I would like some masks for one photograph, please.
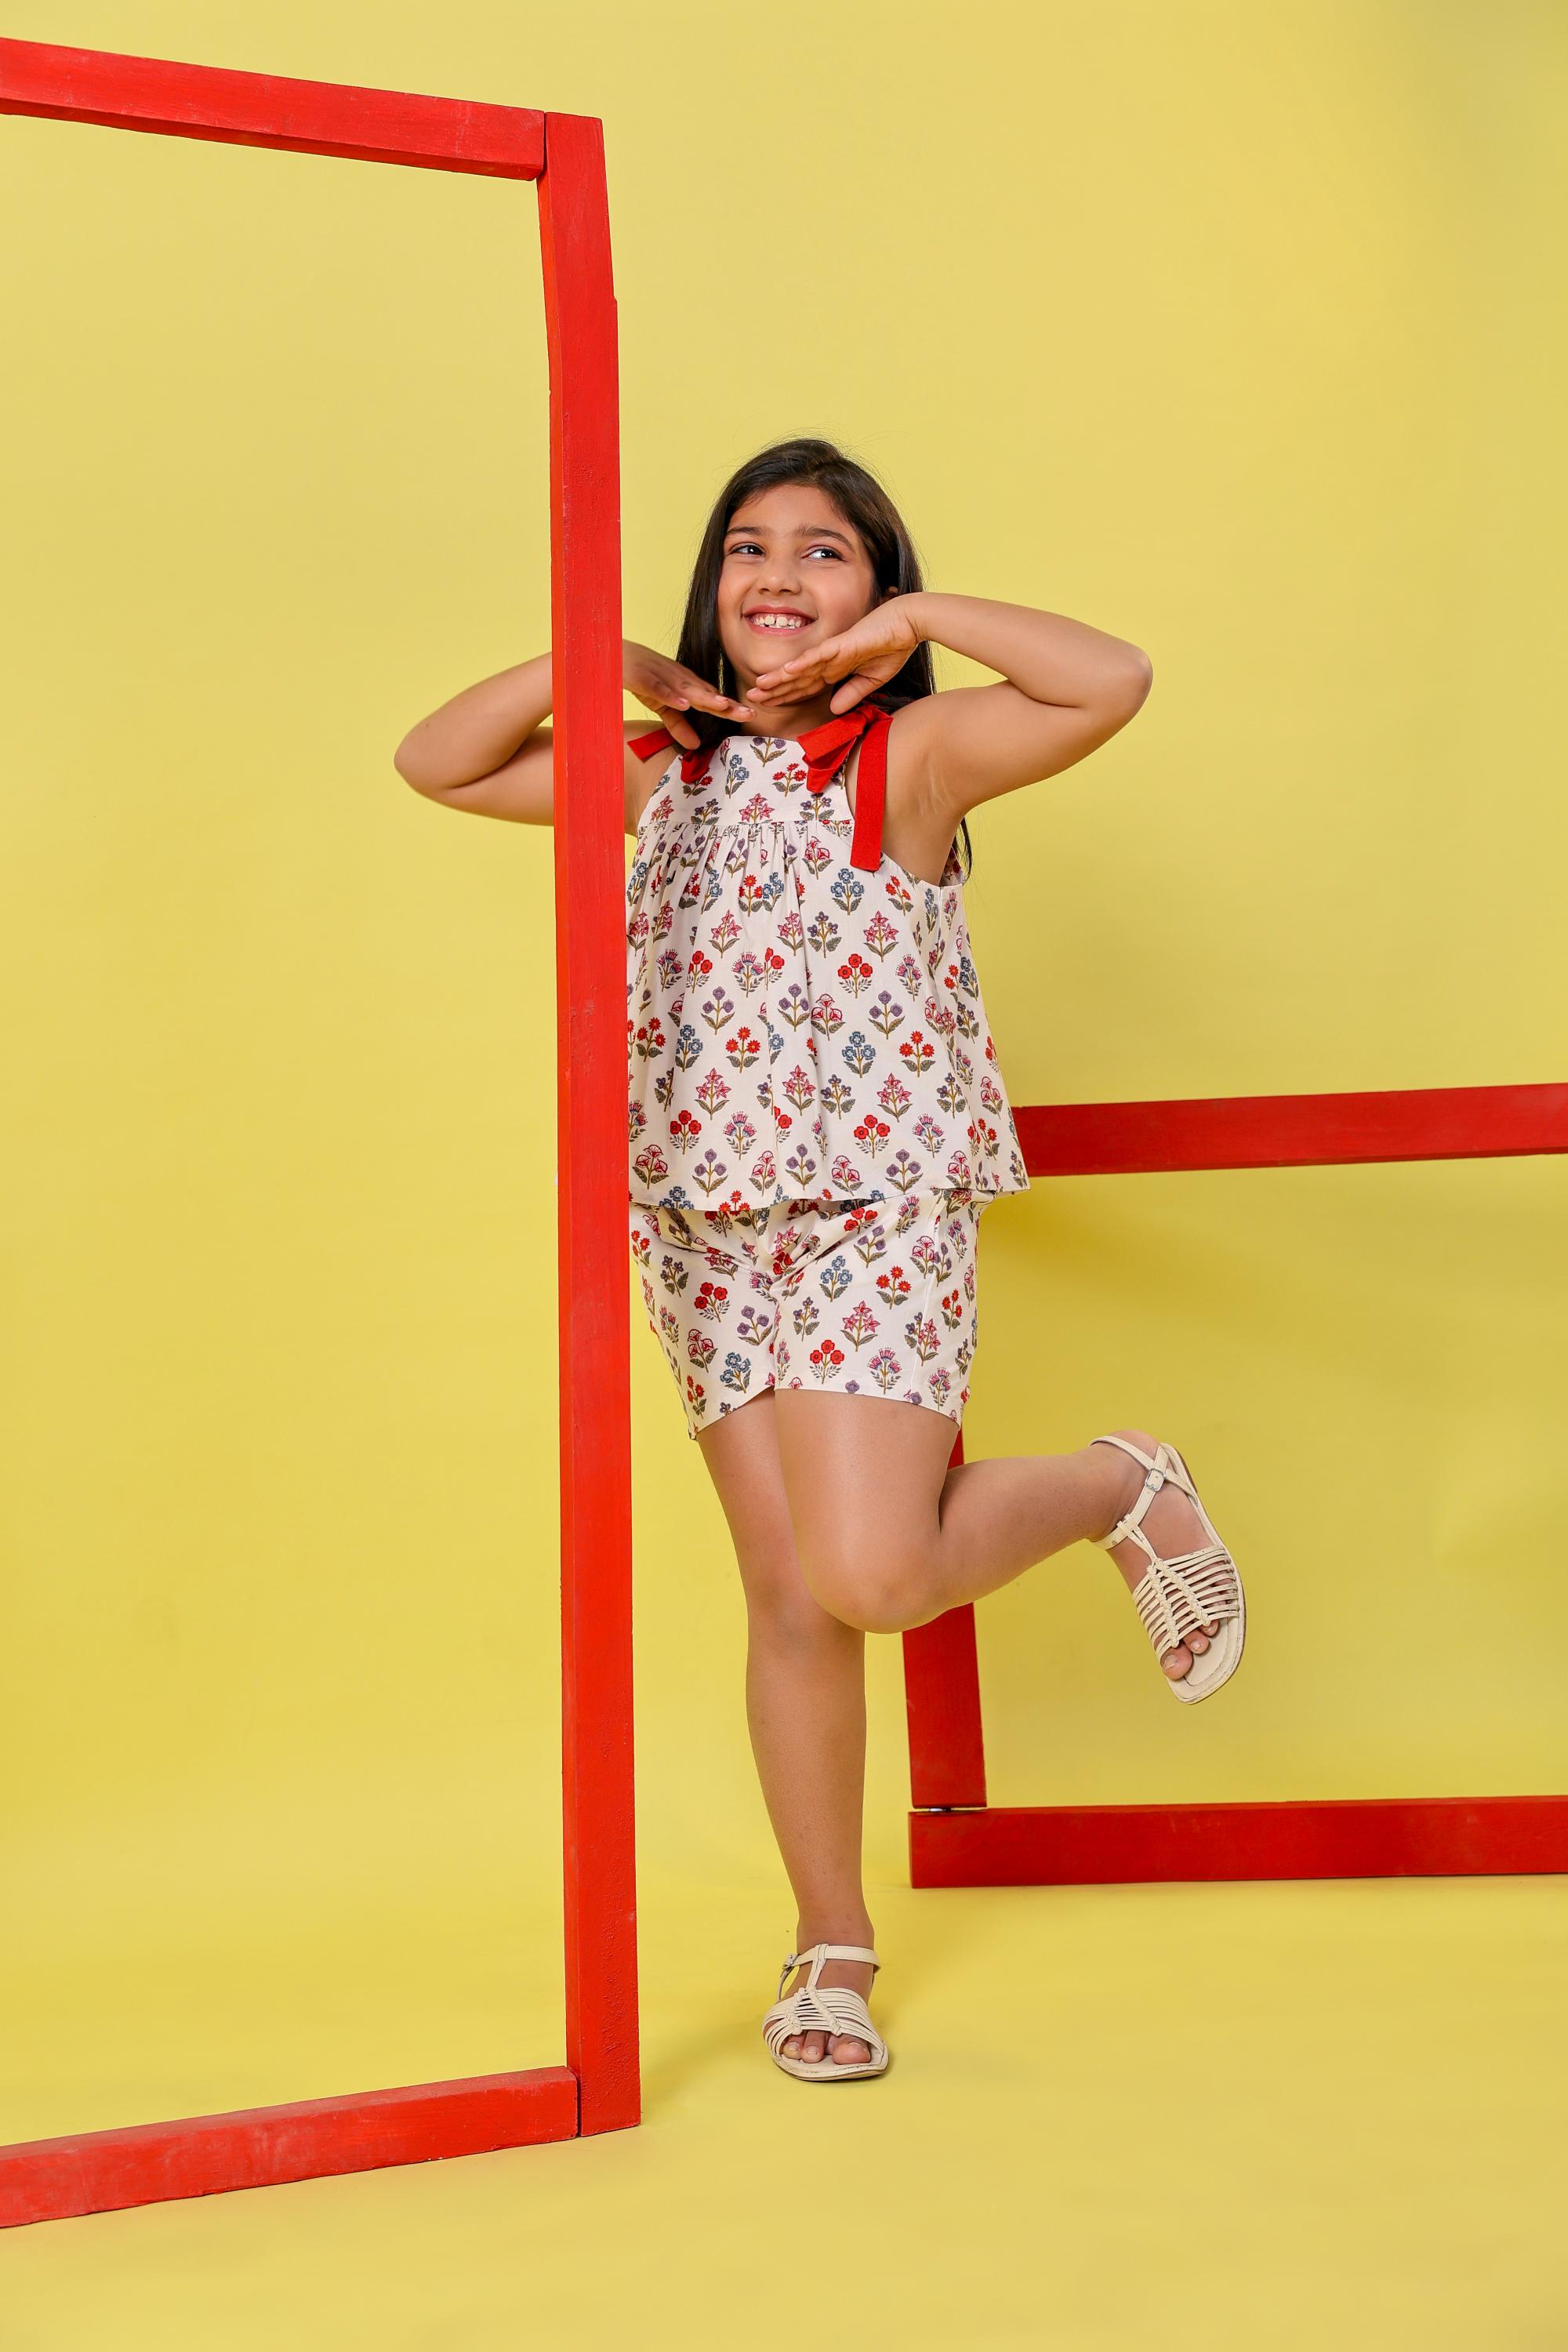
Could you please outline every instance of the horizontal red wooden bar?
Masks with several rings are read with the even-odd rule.
[[[0,112],[357,160],[513,179],[536,180],[544,169],[544,117],[542,111],[437,96],[332,83],[0,37]]]
[[[175,2200],[573,2138],[578,2128],[577,2084],[570,2069],[551,2067],[252,2109],[12,2145],[0,2150],[0,2226],[12,2226]]]
[[[941,1887],[1568,1872],[1568,1794],[1480,1798],[1371,1799],[1172,1805],[1009,1808],[912,1812],[910,1822],[911,1885]]]
[[[1015,1110],[1020,1143],[1030,1175],[1055,1176],[1366,1163],[1568,1152],[1568,1084],[1032,1106]]]

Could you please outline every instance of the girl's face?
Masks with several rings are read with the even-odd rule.
[[[857,530],[825,493],[804,484],[786,484],[752,495],[737,507],[726,531],[717,593],[717,616],[721,640],[744,694],[761,673],[791,659],[805,647],[840,634],[881,600],[870,560]]]

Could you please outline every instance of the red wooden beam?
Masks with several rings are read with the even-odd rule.
[[[351,86],[0,37],[0,111],[125,130],[503,178],[537,180],[544,167],[544,114],[535,110],[416,93]]]
[[[910,1821],[911,1884],[924,1887],[1568,1872],[1568,1795],[1483,1798],[1337,1800],[1205,1804],[983,1809],[971,1811],[912,1812]]]
[[[581,2130],[589,2134],[639,2120],[632,1702],[630,1353],[626,1244],[624,762],[616,332],[602,127],[595,119],[550,114],[539,210],[550,373],[558,1135],[560,1500],[563,1554],[563,1698],[567,2060],[581,2082]]]
[[[91,2133],[0,2148],[0,2221],[16,2222],[570,2137],[639,2120],[632,1721],[629,1296],[625,1276],[624,873],[617,354],[602,128],[597,121],[0,38],[0,112],[540,182],[540,222],[550,374],[557,955],[563,1858],[568,2066]]]
[[[1030,1175],[1056,1176],[1361,1163],[1568,1152],[1568,1084],[1535,1085],[1024,1107],[1015,1111],[1020,1143]]]
[[[572,2138],[577,2131],[577,2088],[569,2069],[554,2067],[245,2110],[11,2145],[0,2150],[0,2226],[14,2226],[150,2203]]]

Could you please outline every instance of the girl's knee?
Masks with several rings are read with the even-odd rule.
[[[846,1549],[803,1564],[807,1584],[821,1606],[842,1622],[866,1633],[897,1633],[921,1622],[929,1612],[930,1577],[926,1561]]]
[[[798,1562],[793,1555],[773,1566],[752,1560],[742,1564],[742,1579],[750,1633],[773,1646],[806,1651],[840,1640],[846,1627],[835,1613],[826,1609],[803,1579]]]

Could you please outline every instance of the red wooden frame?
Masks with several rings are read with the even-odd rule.
[[[0,112],[377,163],[537,182],[549,370],[554,689],[563,1759],[566,2064],[73,2136],[0,2148],[0,2226],[627,2127],[639,2120],[632,1725],[629,1310],[624,1271],[624,828],[616,331],[602,128],[596,119],[0,38]]]
[[[911,1783],[910,1874],[916,1887],[1568,1871],[1568,1795],[1012,1808],[988,1807],[973,1607],[966,1604],[903,1636]],[[1020,1108],[1016,1124],[1030,1175],[1078,1175],[1339,1164],[1568,1151],[1568,1085],[1531,1086]],[[963,1461],[961,1436],[951,1461]]]

